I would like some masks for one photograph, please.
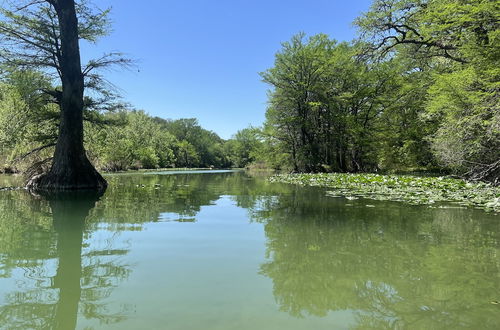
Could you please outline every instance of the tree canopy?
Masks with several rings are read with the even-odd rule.
[[[273,150],[283,155],[279,166],[302,172],[321,171],[373,171],[382,170],[437,169],[444,170],[475,180],[498,182],[500,175],[500,125],[499,92],[500,70],[499,23],[500,9],[497,1],[481,0],[460,1],[456,0],[375,0],[370,9],[355,20],[360,38],[350,43],[338,43],[322,34],[307,38],[301,33],[282,45],[282,49],[276,54],[274,66],[261,75],[271,87],[264,131]],[[276,164],[272,156],[267,162]]]

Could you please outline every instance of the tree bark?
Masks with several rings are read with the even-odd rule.
[[[56,11],[60,28],[61,48],[61,54],[59,60],[62,85],[62,93],[60,105],[61,114],[58,139],[55,150],[52,166],[48,173],[32,178],[28,183],[28,188],[38,190],[104,190],[107,186],[107,182],[97,171],[87,158],[83,143],[83,107],[84,79],[81,68],[79,45],[78,26],[74,0],[50,0]]]

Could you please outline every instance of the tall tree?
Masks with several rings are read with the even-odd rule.
[[[426,88],[425,117],[436,123],[437,130],[426,139],[430,141],[434,155],[441,164],[456,173],[472,180],[484,180],[500,183],[500,107],[499,103],[500,59],[500,2],[492,0],[375,0],[370,10],[356,20],[362,37],[370,46],[372,53],[384,59],[403,56],[420,65],[408,66],[407,72],[427,71],[432,79]]]
[[[272,148],[286,155],[283,163],[295,171],[305,172],[328,171],[370,171],[378,168],[375,146],[375,134],[382,114],[391,104],[385,97],[395,86],[394,78],[397,74],[391,65],[380,65],[357,57],[359,45],[346,43],[337,43],[324,34],[315,35],[307,39],[302,33],[293,37],[290,42],[283,43],[282,48],[276,55],[275,65],[261,74],[264,81],[273,87],[269,95],[269,106],[266,113],[265,134],[277,148]]]
[[[17,2],[8,9],[0,9],[4,19],[0,23],[0,32],[2,45],[0,49],[0,58],[4,64],[20,68],[40,69],[53,72],[60,82],[60,87],[43,91],[50,95],[60,108],[59,133],[50,171],[32,177],[28,182],[28,187],[43,190],[105,189],[107,183],[87,158],[83,143],[84,87],[90,87],[97,91],[103,91],[101,77],[94,72],[96,69],[113,64],[124,64],[128,61],[116,53],[106,54],[99,59],[90,61],[86,66],[82,67],[80,57],[79,40],[82,39],[93,42],[107,33],[108,21],[106,17],[108,11],[95,11],[87,1],[61,0],[31,0],[33,1]],[[94,101],[89,101],[88,104],[92,105]]]

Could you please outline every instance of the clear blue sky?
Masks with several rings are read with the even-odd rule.
[[[118,70],[105,72],[106,77],[120,89],[124,99],[138,109],[142,109],[155,116],[174,119],[196,117],[204,128],[214,131],[224,138],[228,138],[238,130],[250,125],[259,126],[264,122],[268,87],[257,74],[273,66],[274,55],[280,48],[280,43],[288,40],[295,34],[302,31],[308,34],[325,33],[340,41],[354,39],[355,29],[352,25],[352,20],[369,7],[371,0],[265,0],[150,0],[146,1],[128,0],[100,0],[95,2],[100,8],[112,7],[113,33],[93,46],[82,44],[82,57],[96,56],[105,51],[121,51],[137,61],[137,67],[129,71]]]

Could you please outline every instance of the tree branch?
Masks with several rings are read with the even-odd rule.
[[[56,143],[50,143],[34,149],[27,153],[22,155],[14,160],[14,162],[18,162],[23,160],[31,155],[41,151],[50,147],[52,147],[56,145]]]

